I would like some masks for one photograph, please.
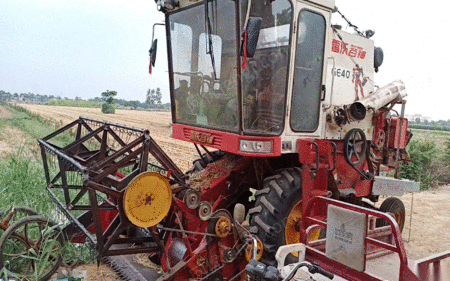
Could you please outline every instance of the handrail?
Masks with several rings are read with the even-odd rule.
[[[441,280],[440,269],[441,271],[441,260],[448,258],[450,258],[450,250],[444,252],[432,255],[428,257],[423,258],[416,261],[417,269],[418,275],[419,273],[419,278],[424,281],[431,280],[429,279],[430,275],[430,264],[434,264],[433,265],[432,267],[434,276],[433,274],[434,279],[432,280]]]
[[[309,226],[314,224],[318,224],[318,218],[311,215],[313,212],[315,206],[319,206],[323,209],[323,206],[332,205],[353,211],[385,220],[391,228],[394,243],[390,244],[371,238],[366,235],[365,240],[365,248],[369,244],[392,251],[398,254],[400,261],[399,280],[406,280],[410,281],[415,280],[421,280],[408,268],[408,260],[398,224],[396,222],[392,217],[385,213],[378,211],[369,209],[344,202],[324,197],[318,196],[311,199],[306,208],[302,218],[301,227],[301,243],[307,245],[306,236],[306,231]],[[332,265],[336,265],[336,261],[331,261],[324,253],[311,248],[307,248],[308,252],[323,262],[328,262],[328,268],[325,264],[324,268],[329,271],[339,275],[344,274],[343,278],[351,278],[348,280],[380,280],[375,277],[363,272],[358,272],[351,268],[341,264],[338,265],[342,268],[339,269]],[[326,223],[323,219],[321,224]],[[340,269],[345,268],[345,270]]]

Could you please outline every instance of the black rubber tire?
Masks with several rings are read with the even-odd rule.
[[[5,258],[3,254],[6,243],[9,239],[19,237],[14,233],[23,226],[30,223],[41,223],[48,226],[52,229],[55,223],[44,217],[40,216],[30,216],[26,217],[10,226],[3,234],[0,239],[0,268],[3,268],[5,260]],[[42,281],[48,280],[58,269],[62,261],[62,251],[57,254],[58,256],[52,268],[43,276],[41,276],[39,280]],[[56,239],[60,244],[62,249],[64,245],[64,239],[61,231],[54,235],[57,235]],[[12,272],[18,274],[23,274],[23,272]],[[40,231],[46,233],[45,229]],[[39,256],[37,260],[42,260]],[[25,278],[26,281],[30,279]]]
[[[201,158],[194,160],[193,163],[192,167],[186,171],[186,175],[190,175],[199,171],[203,170],[209,164],[222,158],[226,153],[222,151],[218,150],[216,151],[212,151],[210,156],[208,153],[204,153]]]
[[[400,231],[402,232],[404,227],[406,214],[405,209],[405,207],[403,203],[400,199],[394,197],[390,197],[384,201],[383,202],[380,207],[379,210],[386,213],[388,212],[393,213],[399,216],[400,220],[395,217],[394,218],[399,226]],[[376,226],[379,227],[383,226],[387,226],[388,224],[387,222],[381,219],[377,219]]]
[[[281,246],[286,244],[285,233],[285,228],[287,219],[292,209],[302,198],[302,186],[301,169],[296,167],[279,170],[272,176],[265,179],[263,183],[263,188],[255,193],[256,200],[255,207],[248,211],[251,216],[250,223],[250,229],[253,235],[254,233],[264,244],[263,261],[270,264],[274,264],[276,251]]]

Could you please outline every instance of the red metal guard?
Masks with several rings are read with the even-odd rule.
[[[327,225],[326,219],[320,220],[312,216],[316,207],[322,209],[330,204],[336,206],[349,210],[365,214],[369,219],[369,216],[384,219],[391,227],[393,239],[393,243],[389,244],[370,237],[366,234],[365,241],[366,255],[367,253],[368,244],[394,252],[398,254],[400,260],[399,281],[418,281],[423,280],[416,276],[408,266],[408,260],[398,225],[392,217],[384,213],[343,202],[323,197],[314,197],[309,202],[303,215],[301,230],[302,243],[306,244],[306,260],[319,262],[321,267],[345,279],[355,281],[368,281],[372,280],[377,281],[381,279],[366,272],[360,272],[331,259],[327,257],[324,252],[307,245],[306,240],[308,227],[315,225],[326,227]]]

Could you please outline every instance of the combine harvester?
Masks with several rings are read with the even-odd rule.
[[[149,131],[82,117],[39,141],[50,195],[69,220],[63,231],[66,240],[77,243],[94,243],[100,258],[149,252],[152,262],[162,265],[165,273],[157,280],[277,280],[302,279],[300,270],[296,275],[289,271],[304,266],[312,273],[349,280],[439,280],[441,259],[449,257],[449,252],[416,263],[407,257],[401,235],[405,220],[405,207],[399,199],[390,197],[377,208],[375,204],[381,195],[396,196],[419,190],[418,183],[380,176],[383,171],[398,171],[399,163],[408,162],[406,147],[412,136],[404,116],[406,89],[400,80],[380,88],[375,85],[374,74],[382,64],[384,51],[373,46],[372,31],[348,33],[331,24],[332,13],[339,13],[333,0],[211,0],[157,0],[159,10],[165,13],[174,138],[194,143],[200,157],[184,174],[154,141]],[[14,255],[11,245],[14,241],[40,255],[39,242],[27,238],[18,228],[40,219],[31,216],[8,227],[0,240],[0,265],[12,271],[20,265],[31,263],[30,272],[37,266],[24,255]],[[157,43],[155,39],[150,50],[150,72],[155,65]],[[56,261],[45,276],[49,276],[58,268]],[[72,140],[63,144],[59,141],[61,134]],[[56,254],[48,260],[60,261]],[[393,108],[397,105],[402,109],[399,113]]]

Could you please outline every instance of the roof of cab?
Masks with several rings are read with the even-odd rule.
[[[310,2],[326,7],[330,9],[334,9],[335,5],[335,0],[305,0],[309,2]]]

